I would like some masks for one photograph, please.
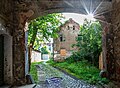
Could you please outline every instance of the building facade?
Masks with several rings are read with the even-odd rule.
[[[72,47],[73,44],[76,44],[76,39],[80,30],[80,25],[77,23],[71,18],[69,20],[64,23],[64,24],[60,26],[60,30],[58,34],[59,34],[59,37],[56,39],[54,39],[54,49],[57,53],[58,54],[62,53],[61,49],[62,51],[64,49],[63,53],[64,51],[64,56],[69,56],[72,52],[73,51],[77,51],[77,48],[76,47]]]

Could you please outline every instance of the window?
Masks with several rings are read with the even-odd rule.
[[[65,36],[64,38],[63,34],[60,34],[60,42],[66,41],[65,40]]]
[[[73,26],[73,30],[75,30],[75,26]]]
[[[69,25],[68,27],[68,31],[70,29]]]
[[[61,34],[60,36],[60,42],[64,41],[63,40],[63,36]]]

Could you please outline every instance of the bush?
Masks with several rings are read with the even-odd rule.
[[[44,54],[49,54],[49,51],[45,48],[47,47],[42,47],[41,49],[41,53]]]
[[[99,57],[101,50],[102,52],[102,46],[101,48],[102,43],[101,40],[102,42],[101,35],[102,35],[101,32],[102,29],[100,23],[96,21],[97,22],[93,22],[85,20],[84,24],[80,27],[80,32],[77,38],[76,37],[76,41],[77,43],[73,45],[74,48],[74,46],[78,47],[79,51],[76,53],[72,55],[72,58],[76,59],[74,60],[77,61],[82,59],[86,59],[87,60],[96,66],[98,66]]]
[[[76,62],[81,60],[81,58],[79,54],[79,52],[73,52],[73,53],[70,57],[66,58],[66,60],[69,64],[70,63]]]

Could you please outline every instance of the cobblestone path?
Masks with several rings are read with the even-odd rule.
[[[55,68],[53,68],[53,67],[46,64],[41,64],[38,66],[37,67],[39,78],[40,83],[35,87],[38,88],[97,88],[94,86],[86,83],[86,82],[79,80],[73,78],[68,75],[67,75],[64,73]],[[51,81],[51,77],[52,78],[55,77],[59,78],[59,77],[61,78],[56,81]]]

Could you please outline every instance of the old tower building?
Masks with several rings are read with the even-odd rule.
[[[58,34],[59,34],[59,37],[56,39],[54,39],[54,43],[55,51],[57,51],[58,56],[60,53],[60,56],[65,56],[66,57],[71,55],[72,51],[76,51],[78,49],[74,47],[73,49],[72,45],[76,43],[76,38],[78,35],[80,28],[79,24],[75,22],[71,17],[69,20],[64,23],[64,24],[60,26],[60,30]]]

